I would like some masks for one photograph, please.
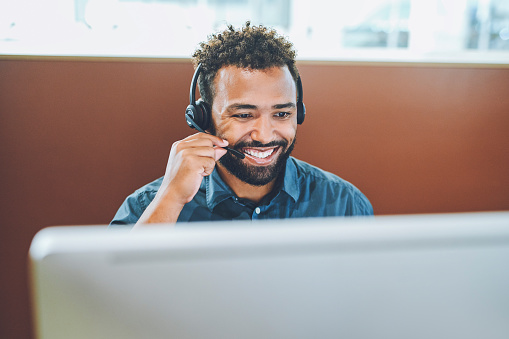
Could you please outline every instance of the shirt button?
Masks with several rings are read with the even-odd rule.
[[[255,212],[256,214],[260,214],[261,211],[259,207],[256,207]]]

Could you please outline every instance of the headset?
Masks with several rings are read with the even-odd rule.
[[[186,108],[185,115],[186,122],[190,128],[196,128],[200,133],[209,128],[211,121],[211,106],[201,99],[196,101],[195,96],[197,82],[201,71],[202,64],[200,63],[197,67],[193,76],[190,88],[190,93],[189,97],[190,103]],[[299,75],[296,82],[297,92],[297,123],[302,124],[305,118],[305,106],[303,102],[303,92],[301,78]]]

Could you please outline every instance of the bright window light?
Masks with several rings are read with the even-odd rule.
[[[17,0],[0,0],[0,55],[100,56],[136,57],[188,58],[199,44],[210,34],[224,28],[229,24],[239,27],[249,20],[254,24],[261,24],[275,28],[294,42],[300,60],[315,60],[490,63],[509,64],[509,0],[366,0],[344,1],[314,0],[76,0]]]

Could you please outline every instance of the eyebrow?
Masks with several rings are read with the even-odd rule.
[[[256,105],[246,104],[232,104],[234,105],[230,105],[227,109],[228,112],[230,112],[238,110],[253,110],[257,109],[257,107]]]
[[[234,105],[230,105],[227,109],[228,112],[230,112],[238,110],[255,110],[259,107],[258,106],[249,104],[232,104]],[[273,105],[272,108],[275,109],[293,108],[296,107],[295,103],[291,102],[287,102],[289,103],[279,104]]]
[[[278,109],[291,108],[295,108],[296,106],[296,104],[292,102],[287,102],[289,103],[282,104],[278,104],[273,106],[273,109]]]

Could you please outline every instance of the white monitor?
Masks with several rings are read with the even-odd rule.
[[[201,223],[180,225],[174,228],[153,228],[136,232],[108,230],[103,227],[58,227],[44,229],[35,236],[30,251],[35,328],[39,339],[158,338],[196,339],[200,338],[241,339],[356,338],[425,339],[509,339],[509,212],[478,213],[399,216],[367,218],[319,218],[236,223]]]

